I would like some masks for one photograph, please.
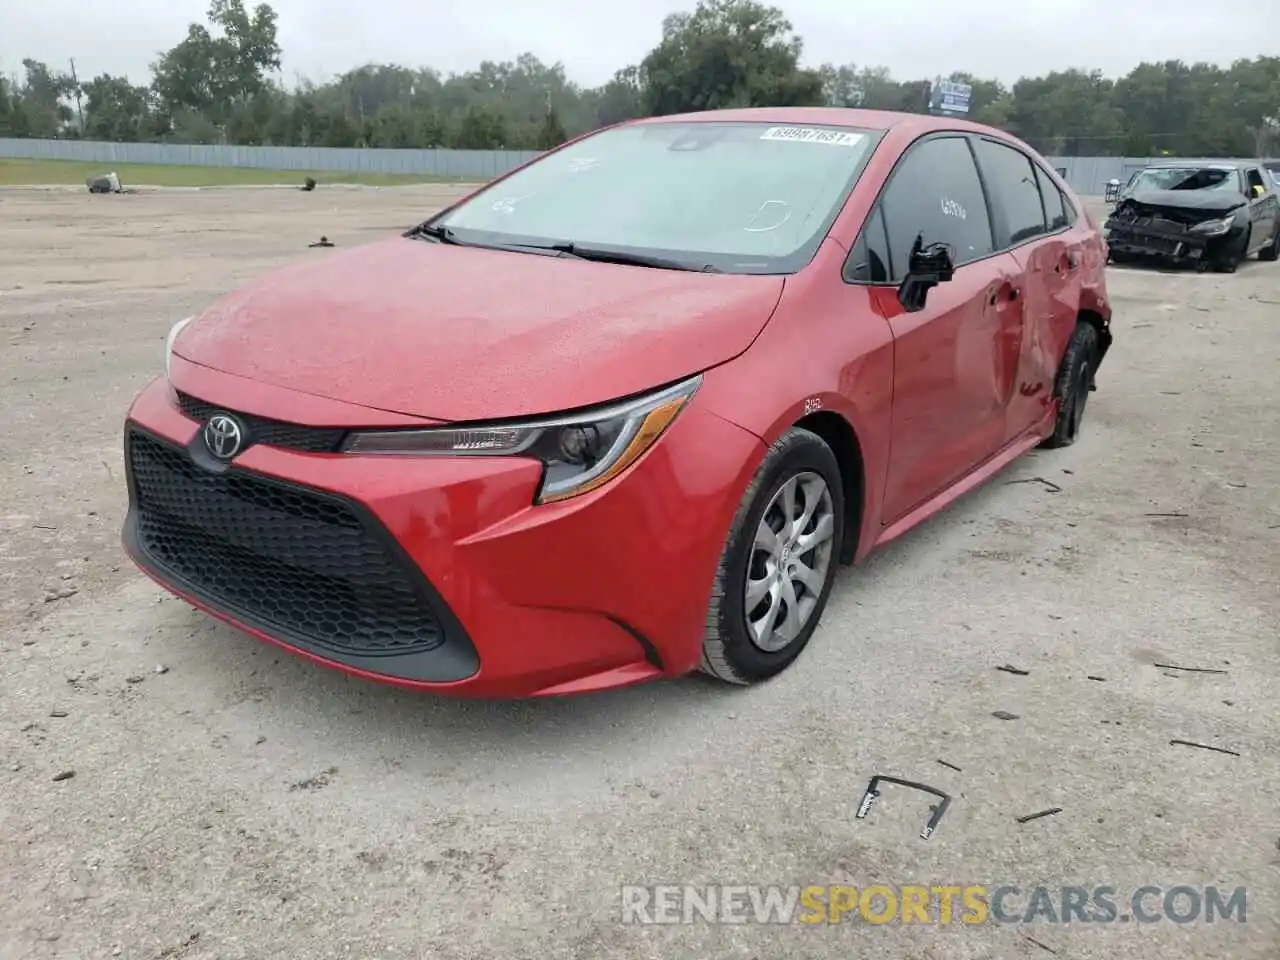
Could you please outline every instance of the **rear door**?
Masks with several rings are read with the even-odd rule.
[[[892,523],[961,477],[999,449],[1003,434],[1008,380],[1007,345],[1021,309],[1017,264],[1010,256],[995,254],[990,216],[967,137],[961,134],[930,135],[912,145],[894,169],[850,256],[849,280],[873,283],[872,302],[889,323],[894,337],[894,377],[891,439],[881,523]],[[952,280],[930,289],[925,309],[911,314],[901,308],[896,291],[906,273],[909,250],[918,236],[926,243],[941,242],[950,245],[957,266]]]
[[[1009,367],[1015,372],[1010,381],[1004,441],[1012,441],[1037,426],[1050,411],[1053,385],[1060,357],[1076,321],[1080,292],[1082,238],[1073,235],[1063,198],[1047,174],[1028,154],[1005,142],[986,137],[975,137],[975,152],[992,207],[997,249],[1009,250],[1021,269],[1024,298],[1022,338],[1007,344]]]
[[[1046,325],[1035,323],[1032,316],[1028,315],[1028,339],[1022,368],[1027,378],[1025,387],[1020,385],[1019,397],[1035,397],[1035,402],[1020,410],[1011,410],[1011,435],[1016,434],[1018,423],[1027,416],[1033,420],[1048,407],[1060,360],[1078,319],[1083,293],[1088,234],[1073,204],[1039,163],[1033,161],[1045,211],[1047,228],[1046,243],[1056,245],[1053,256],[1054,272],[1048,279],[1050,307]]]

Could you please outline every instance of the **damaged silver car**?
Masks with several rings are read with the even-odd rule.
[[[1109,262],[1120,263],[1150,260],[1176,265],[1193,265],[1199,270],[1233,272],[1243,260],[1256,253],[1261,260],[1273,261],[1280,257],[1280,195],[1274,182],[1261,165],[1226,162],[1199,163],[1184,162],[1153,165],[1138,172],[1125,187],[1103,230],[1109,249]]]

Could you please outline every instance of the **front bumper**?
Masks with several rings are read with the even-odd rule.
[[[597,491],[562,503],[533,506],[540,464],[516,458],[426,458],[341,455],[256,443],[223,469],[204,456],[199,422],[179,410],[172,387],[161,377],[146,388],[129,412],[125,437],[130,506],[122,539],[137,566],[167,589],[233,626],[321,663],[376,680],[459,695],[494,698],[575,693],[686,673],[696,667],[714,573],[734,511],[764,450],[759,439],[691,403],[647,453],[621,476]]]
[[[1106,240],[1110,254],[1139,258],[1148,258],[1174,264],[1194,264],[1216,260],[1239,243],[1240,235],[1236,229],[1218,237],[1206,237],[1183,231],[1109,224]]]

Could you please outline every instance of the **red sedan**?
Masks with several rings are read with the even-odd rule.
[[[1111,339],[1100,230],[1067,185],[1031,148],[1003,133],[960,120],[841,109],[743,109],[634,121],[577,139],[490,184],[403,235],[292,265],[227,296],[169,334],[165,373],[142,392],[128,414],[125,439],[130,507],[123,539],[136,564],[166,588],[240,629],[332,667],[407,687],[484,697],[568,694],[701,670],[740,685],[776,676],[801,654],[818,624],[837,569],[903,533],[1035,446],[1072,443]]]

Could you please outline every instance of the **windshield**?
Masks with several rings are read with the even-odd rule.
[[[1139,172],[1131,184],[1131,192],[1142,190],[1216,190],[1241,193],[1237,171],[1230,169],[1185,167],[1170,167],[1166,168],[1149,168]]]
[[[450,228],[461,242],[498,245],[572,243],[581,247],[609,247],[737,273],[791,273],[811,260],[881,134],[848,128],[717,122],[630,125],[606,130],[540,159],[445,214],[433,224]]]

